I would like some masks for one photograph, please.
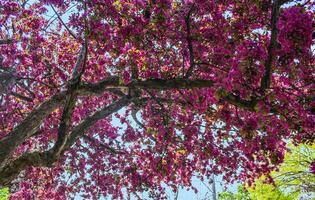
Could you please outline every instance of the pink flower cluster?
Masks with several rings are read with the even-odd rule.
[[[292,53],[296,55],[300,55],[309,52],[312,42],[312,37],[313,29],[312,25],[313,17],[311,12],[307,11],[304,8],[297,6],[284,9],[279,18],[278,27],[279,31],[279,35],[278,39],[282,50],[287,53]]]

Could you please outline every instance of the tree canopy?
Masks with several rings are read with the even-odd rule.
[[[262,175],[268,176],[283,161],[288,139],[296,144],[314,142],[315,106],[314,86],[315,70],[314,33],[315,1],[265,0],[260,1],[246,0],[133,0],[0,0],[0,187],[9,187],[14,199],[64,199],[79,194],[91,199],[98,199],[102,196],[109,196],[116,199],[146,191],[155,199],[163,199],[163,184],[176,190],[178,186],[191,187],[191,176],[197,176],[203,178],[222,173],[226,182],[245,181],[249,184]],[[312,165],[315,174],[315,160]]]

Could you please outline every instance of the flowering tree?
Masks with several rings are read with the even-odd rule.
[[[46,0],[38,1],[16,0],[0,0],[0,123],[0,186],[10,186],[13,199],[30,199],[34,197],[45,199],[62,199],[79,192],[87,198],[97,199],[101,196],[112,195],[112,198],[122,198],[126,194],[148,191],[153,198],[163,198],[163,188],[160,183],[165,183],[175,190],[179,185],[191,187],[191,176],[197,175],[202,178],[214,174],[223,174],[227,181],[242,180],[250,183],[256,176],[267,175],[283,160],[286,140],[291,139],[297,143],[314,141],[314,85],[315,61],[312,36],[314,25],[314,1],[265,0],[261,1],[238,0],[234,1],[182,0],[131,0]],[[123,130],[112,124],[113,117],[123,125]],[[122,114],[116,112],[124,107]]]

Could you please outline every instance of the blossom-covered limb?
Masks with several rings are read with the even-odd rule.
[[[124,97],[110,105],[105,107],[99,111],[96,112],[82,121],[79,125],[77,125],[69,135],[68,139],[65,142],[60,148],[58,144],[51,149],[44,152],[39,152],[39,151],[27,153],[24,154],[12,161],[0,168],[0,185],[1,187],[11,183],[11,181],[18,176],[21,171],[26,169],[31,166],[36,167],[51,167],[54,163],[58,161],[61,153],[65,151],[69,148],[75,143],[78,138],[82,137],[87,130],[94,124],[98,121],[112,114],[130,103],[132,99],[129,97]],[[58,151],[56,151],[55,147],[58,147]]]

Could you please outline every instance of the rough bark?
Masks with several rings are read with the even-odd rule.
[[[59,159],[63,152],[70,148],[76,141],[79,138],[84,135],[85,132],[94,124],[98,121],[105,118],[115,112],[127,105],[132,101],[132,98],[125,96],[116,102],[96,112],[87,118],[74,128],[72,132],[69,134],[69,138],[67,138],[65,143],[60,149],[59,147],[57,152],[54,147],[47,151],[43,152],[35,151],[37,152],[26,153],[2,167],[0,170],[0,187],[8,185],[13,180],[18,176],[20,172],[31,166],[38,167],[51,167],[54,163],[58,162]]]
[[[274,58],[274,54],[275,48],[277,44],[277,35],[278,37],[277,23],[279,16],[280,12],[280,8],[282,4],[286,2],[286,1],[275,0],[273,3],[272,9],[271,24],[271,35],[270,42],[268,48],[268,54],[267,59],[265,62],[265,67],[264,65],[265,70],[265,74],[261,81],[261,89],[264,94],[265,92],[265,90],[269,88],[271,83],[272,65],[273,60]]]
[[[51,112],[60,107],[64,104],[66,99],[70,94],[66,92],[60,92],[52,97],[41,104],[36,108],[19,124],[5,137],[0,140],[0,167],[3,167],[6,163],[7,159],[11,156],[14,151],[21,143],[34,134],[43,121]],[[211,87],[214,83],[210,80],[195,80],[173,79],[169,80],[155,79],[149,79],[151,80],[133,82],[128,85],[124,85],[120,82],[118,77],[111,77],[113,78],[106,79],[97,83],[92,84],[90,83],[81,83],[76,92],[78,96],[87,95],[95,95],[100,94],[107,89],[119,88],[123,87],[126,88],[138,88],[161,89],[170,89],[175,88],[179,89],[190,88],[198,88]]]

